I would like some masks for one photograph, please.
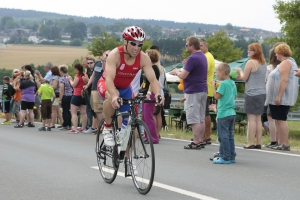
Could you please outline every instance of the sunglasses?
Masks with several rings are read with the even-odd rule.
[[[95,62],[89,62],[86,64],[93,64]]]
[[[129,43],[133,46],[135,46],[142,47],[143,45],[143,43],[138,44],[134,42],[130,41]]]

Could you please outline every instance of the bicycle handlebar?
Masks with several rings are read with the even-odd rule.
[[[155,102],[156,104],[156,100],[155,99],[153,100],[146,99],[146,95],[145,97],[142,93],[138,93],[140,94],[136,96],[137,97],[127,99],[119,97],[117,101],[121,105],[122,100],[123,102],[123,104],[136,105],[143,103],[151,103]],[[156,116],[157,115],[160,113],[161,107],[161,106],[157,104],[155,105],[156,109],[155,107],[155,112],[152,114]],[[162,99],[161,95],[158,95],[158,100],[161,101]]]

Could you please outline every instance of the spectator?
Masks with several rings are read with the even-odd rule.
[[[37,130],[42,131],[51,131],[51,116],[53,108],[53,106],[52,105],[55,100],[55,93],[53,87],[50,86],[48,80],[45,80],[44,82],[38,90],[38,95],[41,95],[42,104],[41,102],[42,108],[42,127],[41,127]],[[46,127],[46,125],[47,123],[48,127]]]
[[[267,144],[264,145],[264,147],[270,148],[274,146],[278,146],[278,133],[276,127],[275,120],[271,118],[270,110],[268,105],[266,105],[267,109],[267,113],[268,128],[271,140],[271,142]],[[279,59],[278,61],[275,52],[275,47],[278,45],[274,45],[272,49],[270,50],[269,55],[269,64],[267,67],[266,80],[265,78],[267,84],[269,74],[280,64],[280,63]]]
[[[215,69],[215,61],[213,56],[208,50],[208,45],[207,41],[203,38],[201,38],[200,40],[199,38],[200,44],[200,49],[205,55],[207,59],[208,66],[207,77],[207,84],[208,88],[206,108],[205,119],[205,135],[204,137],[206,144],[211,144],[210,132],[211,130],[211,119],[209,113],[209,105],[213,103],[213,87],[211,83],[212,79],[213,80]]]
[[[61,65],[59,68],[61,77],[59,81],[60,87],[59,91],[60,93],[59,98],[60,104],[62,108],[62,114],[63,120],[62,127],[58,129],[63,130],[70,130],[72,126],[71,121],[71,115],[70,111],[71,99],[73,94],[73,90],[71,85],[69,81],[67,80],[69,76],[68,73],[68,67],[65,65]]]
[[[86,130],[87,119],[86,108],[86,104],[84,99],[81,94],[82,92],[83,87],[89,80],[87,76],[83,71],[83,66],[80,64],[75,64],[74,69],[74,70],[76,74],[73,81],[72,77],[67,77],[67,79],[72,87],[73,87],[74,91],[71,101],[71,111],[73,127],[72,129],[67,132],[69,133],[79,133]],[[81,128],[78,128],[78,122],[77,111],[80,110],[81,117],[82,121],[81,120],[82,125]]]
[[[3,83],[2,100],[2,112],[5,113],[5,118],[6,120],[0,125],[7,125],[11,124],[11,116],[10,112],[11,108],[11,101],[13,97],[12,96],[12,87],[10,83],[10,77],[8,76],[4,76],[3,79]]]
[[[143,103],[142,106],[142,118],[143,120],[147,125],[150,131],[153,143],[158,144],[159,143],[159,139],[155,122],[153,114],[155,106],[155,102],[151,103]],[[146,51],[146,53],[149,57],[152,63],[152,67],[155,73],[156,79],[159,80],[160,73],[159,68],[156,64],[158,63],[160,57],[159,56],[159,51],[150,49]],[[140,91],[142,91],[145,95],[147,94],[148,99],[150,99],[154,100],[155,96],[153,92],[153,87],[152,89],[150,83],[147,79],[145,75],[143,77],[143,86]],[[146,133],[144,143],[149,144],[149,140]]]
[[[207,60],[204,54],[200,49],[200,43],[198,38],[191,36],[186,39],[186,43],[185,47],[187,52],[191,54],[191,55],[186,62],[183,70],[175,69],[169,74],[176,74],[179,78],[183,79],[184,85],[185,103],[184,108],[185,106],[186,112],[187,124],[191,124],[192,130],[194,137],[192,142],[184,147],[184,149],[200,149],[205,147],[206,142],[204,141],[205,123],[205,117],[207,97]]]
[[[105,68],[106,60],[107,56],[110,51],[105,51],[101,57],[101,61],[97,61],[95,64],[95,60],[91,58],[86,62],[93,68],[92,70],[93,72],[87,84],[84,88],[89,88],[90,84],[91,86],[91,95],[90,102],[86,103],[89,104],[95,115],[92,120],[92,127],[91,127],[86,131],[82,133],[91,133],[95,134],[97,130],[98,125],[103,117],[103,101],[98,94],[97,88],[97,84],[103,73]]]
[[[33,110],[35,98],[36,82],[35,84],[34,79],[30,71],[26,70],[27,71],[23,72],[23,78],[21,82],[21,77],[17,77],[16,80],[18,84],[20,84],[19,88],[20,88],[22,92],[21,111],[20,119],[20,123],[13,127],[18,128],[23,128],[24,126],[24,121],[26,113],[27,108],[29,112],[29,116],[27,120],[29,121],[27,126],[30,127],[35,127],[34,122],[34,115]]]
[[[14,79],[13,84],[14,90],[15,88],[16,92],[13,98],[14,98],[13,108],[12,109],[12,113],[15,114],[16,118],[16,123],[19,123],[20,119],[20,110],[22,97],[22,93],[19,87],[20,86],[18,82],[17,81],[16,77],[18,77],[15,75],[19,74],[20,70],[16,69],[15,68],[13,75]]]
[[[61,128],[62,126],[63,121],[62,114],[60,111],[59,96],[60,93],[59,90],[60,87],[59,86],[60,74],[59,69],[57,66],[53,66],[51,69],[52,78],[51,79],[50,84],[51,86],[54,90],[55,94],[55,98],[52,105],[52,123],[50,127],[52,128],[56,128],[55,127],[56,122],[55,124],[57,118],[59,118],[60,124],[57,128]]]
[[[87,122],[87,126],[86,128],[88,129],[92,127],[93,119],[93,113],[91,107],[92,106],[88,103],[90,100],[91,96],[91,89],[89,86],[86,90],[86,94],[85,101],[88,101],[88,102],[86,102],[86,106]],[[84,57],[82,61],[82,64],[89,79],[91,78],[93,72],[93,68],[95,63],[95,59],[88,57]]]
[[[229,65],[225,63],[220,63],[216,71],[216,75],[219,81],[222,81],[216,92],[215,86],[215,82],[212,78],[213,94],[215,99],[218,100],[217,117],[217,125],[218,141],[220,142],[219,151],[219,157],[215,157],[213,160],[213,164],[226,164],[235,163],[235,159],[236,155],[235,150],[234,135],[233,135],[235,119],[236,114],[235,111],[235,98],[237,95],[237,89],[235,84],[229,77],[230,73],[230,69]]]
[[[152,49],[157,50],[159,54],[159,62],[156,63],[156,64],[158,67],[160,73],[159,80],[160,85],[161,89],[161,96],[164,97],[164,93],[163,90],[165,83],[166,78],[165,73],[166,73],[164,67],[163,69],[161,58],[161,54],[159,52],[159,47],[155,45],[153,45],[149,48]],[[158,135],[159,139],[160,138],[160,134],[159,134],[163,126],[163,119],[164,121],[164,127],[166,126],[165,119],[164,113],[165,114],[163,106],[159,106],[161,107],[160,111],[158,115],[154,116],[154,120],[155,122]]]
[[[51,62],[46,62],[44,66],[44,70],[46,71],[46,74],[44,78],[43,78],[41,74],[37,69],[35,72],[38,77],[41,81],[42,83],[46,80],[48,80],[50,83],[52,79],[52,73],[51,69],[53,65],[52,64]]]
[[[267,94],[266,105],[269,105],[270,111],[272,117],[276,122],[276,127],[279,133],[280,142],[279,146],[274,146],[273,149],[279,150],[290,151],[290,147],[288,139],[289,133],[289,128],[287,122],[287,115],[291,105],[292,107],[296,102],[299,88],[298,81],[299,78],[295,76],[294,71],[298,69],[297,65],[295,61],[292,57],[292,53],[289,46],[284,43],[280,43],[275,49],[277,60],[282,62],[269,74],[267,84]]]
[[[250,59],[246,64],[245,68],[243,73],[242,68],[236,68],[236,71],[238,74],[235,79],[242,79],[245,83],[245,92],[244,111],[247,115],[248,121],[248,131],[249,139],[248,144],[243,148],[248,149],[261,149],[262,125],[261,116],[264,112],[264,104],[266,97],[266,86],[265,82],[266,68],[266,64],[262,49],[262,46],[258,43],[253,43],[248,46],[248,56]],[[256,139],[256,146],[255,143],[255,137]]]

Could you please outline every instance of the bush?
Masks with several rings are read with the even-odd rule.
[[[70,46],[81,46],[82,45],[82,41],[80,39],[76,38],[72,40],[71,39]]]

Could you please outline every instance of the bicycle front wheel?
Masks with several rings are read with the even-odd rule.
[[[150,132],[146,124],[142,120],[136,119],[132,126],[135,126],[134,133],[135,134],[131,134],[131,139],[129,143],[130,148],[129,153],[129,165],[132,176],[132,179],[136,188],[138,192],[145,195],[150,191],[153,183],[155,170],[155,160],[154,149]],[[144,143],[144,133],[147,136],[149,143]]]
[[[96,140],[96,146],[95,150],[96,152],[98,165],[100,173],[103,179],[106,183],[112,183],[115,179],[117,175],[119,165],[116,165],[115,163],[117,151],[116,145],[115,147],[108,147],[104,145],[104,136],[102,132],[104,128],[104,119],[102,119],[100,123],[99,123]]]

